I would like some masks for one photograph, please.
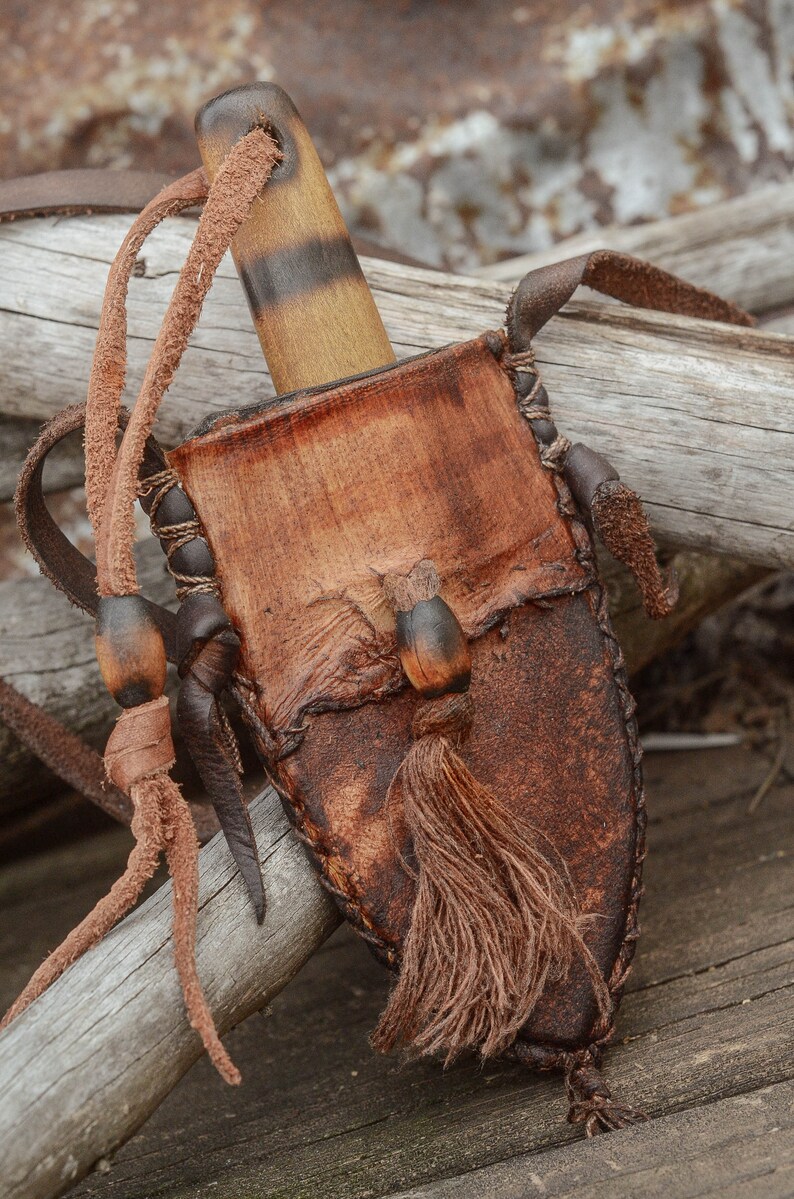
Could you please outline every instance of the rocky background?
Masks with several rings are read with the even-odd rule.
[[[158,0],[6,0],[0,13],[0,170],[3,177],[67,167],[140,167],[180,174],[198,163],[192,127],[195,110],[213,94],[255,78],[277,81],[292,94],[320,150],[351,230],[372,243],[433,265],[464,272],[553,243],[571,234],[611,223],[631,223],[681,213],[788,177],[794,162],[794,0],[538,0],[525,4],[446,0],[269,0]],[[636,682],[645,732],[736,731],[768,755],[775,779],[788,777],[784,749],[794,712],[791,683],[794,660],[791,578],[776,578],[702,624],[680,649],[652,664]],[[8,506],[0,507],[0,578],[32,569],[21,553]],[[80,496],[72,491],[54,498],[55,507],[77,537],[86,535]],[[9,445],[16,435],[6,424],[0,434]]]
[[[794,5],[790,0],[538,0],[522,5],[488,0],[341,0],[330,5],[319,0],[158,0],[7,0],[0,18],[4,66],[0,76],[0,170],[4,176],[72,166],[137,166],[181,173],[198,162],[191,123],[196,109],[211,95],[253,78],[277,81],[290,92],[310,127],[353,232],[431,264],[462,270],[549,245],[567,235],[610,222],[629,223],[681,212],[787,177],[794,161]]]

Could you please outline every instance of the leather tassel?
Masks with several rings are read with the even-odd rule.
[[[611,480],[599,485],[591,501],[591,513],[594,527],[600,540],[612,556],[630,569],[641,592],[646,613],[651,619],[663,619],[673,611],[678,599],[678,583],[672,570],[665,579],[659,567],[647,517],[637,494],[618,480]]]
[[[595,532],[608,552],[631,571],[640,590],[647,615],[653,619],[663,619],[671,613],[678,599],[678,583],[672,570],[665,579],[660,570],[647,516],[638,495],[621,481],[615,468],[601,455],[581,443],[576,443],[568,449],[563,466],[563,472],[576,502],[592,523]]]
[[[474,720],[474,704],[468,692],[468,673],[462,669],[463,633],[453,613],[437,594],[438,578],[431,563],[424,562],[405,579],[386,581],[386,593],[398,613],[398,650],[409,678],[425,697],[412,722],[414,740],[391,785],[387,802],[401,802],[414,846],[416,893],[410,926],[404,943],[399,977],[373,1037],[373,1046],[386,1053],[399,1044],[418,1056],[443,1052],[448,1062],[467,1049],[477,1049],[484,1058],[502,1053],[513,1041],[548,984],[564,979],[578,959],[586,965],[601,1012],[609,1010],[609,995],[602,976],[581,935],[582,918],[568,873],[546,838],[530,824],[517,819],[494,794],[474,777],[458,751]],[[445,661],[448,665],[446,689],[442,690]]]

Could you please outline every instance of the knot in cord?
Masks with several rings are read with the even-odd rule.
[[[569,1104],[568,1121],[573,1124],[584,1124],[587,1136],[592,1137],[600,1131],[608,1131],[647,1121],[648,1117],[645,1113],[615,1100],[591,1053],[589,1052],[575,1058],[566,1073],[565,1083]]]
[[[449,693],[434,699],[427,700],[417,707],[412,724],[412,734],[415,740],[430,736],[439,736],[447,738],[457,745],[464,741],[471,729],[474,717],[474,705],[470,693]]]

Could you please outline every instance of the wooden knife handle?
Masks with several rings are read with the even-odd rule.
[[[196,115],[196,133],[205,168],[211,181],[232,145],[258,124],[270,131],[283,155],[251,213],[233,241],[232,252],[251,307],[255,326],[278,394],[358,374],[393,362],[395,357],[315,147],[293,103],[279,86],[258,82],[228,92],[208,102]]]

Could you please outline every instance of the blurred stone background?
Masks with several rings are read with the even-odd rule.
[[[352,232],[377,246],[452,270],[471,270],[609,223],[629,224],[680,213],[787,178],[794,163],[794,0],[539,0],[523,4],[453,0],[269,0],[158,0],[5,0],[0,11],[0,173],[4,177],[68,167],[149,168],[179,174],[198,164],[192,116],[208,97],[252,79],[275,80],[290,92],[314,137]],[[739,731],[774,760],[794,717],[791,576],[772,580],[704,623],[679,649],[654,663],[635,681],[644,731]],[[0,504],[0,579],[37,571],[18,540],[10,506]],[[69,489],[51,497],[56,516],[86,548],[90,545],[81,492]],[[20,422],[0,423],[0,457],[18,461],[36,431]],[[6,846],[21,851],[20,829],[10,829]]]
[[[569,234],[610,222],[629,223],[689,210],[787,176],[794,158],[794,4],[791,0],[541,0],[519,5],[488,0],[348,0],[330,5],[319,0],[193,0],[56,0],[5,0],[1,16],[3,70],[0,74],[0,169],[5,177],[60,167],[133,165],[180,173],[197,163],[192,127],[193,113],[212,94],[254,78],[277,81],[292,94],[318,145],[353,232],[428,263],[463,270],[550,244]]]

